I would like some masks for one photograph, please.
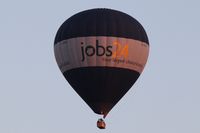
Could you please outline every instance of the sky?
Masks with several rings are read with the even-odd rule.
[[[171,0],[165,1],[153,0],[149,1],[143,0],[138,1],[134,0],[119,1],[113,0],[72,0],[58,0],[54,1],[40,0],[29,1],[21,0],[14,1],[8,0],[1,0],[0,3],[0,74],[0,133],[78,133],[82,132],[87,133],[148,133],[200,133],[200,77],[199,79],[200,57],[200,23],[199,8],[200,2],[197,0]],[[96,115],[76,93],[65,80],[58,67],[55,60],[53,46],[54,38],[59,27],[69,17],[81,11],[93,8],[110,8],[124,12],[136,18],[143,26],[148,34],[150,45],[150,55],[145,69],[139,79],[130,90],[112,110],[108,115],[106,119],[107,129],[103,130],[99,130],[96,126],[96,121],[100,116]]]

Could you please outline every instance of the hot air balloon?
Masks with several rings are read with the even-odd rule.
[[[54,51],[56,60],[59,67],[64,76],[71,86],[96,114],[101,114],[104,119],[109,112],[134,84],[142,72],[146,64],[149,52],[149,43],[147,35],[143,27],[137,20],[125,13],[111,9],[91,9],[89,10],[83,11],[72,16],[63,23],[57,32],[54,44]],[[105,124],[102,118],[97,123],[98,128],[105,128]]]

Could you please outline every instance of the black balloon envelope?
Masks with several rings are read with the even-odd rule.
[[[122,12],[110,9],[91,9],[75,14],[64,22],[59,29],[56,35],[54,45],[54,50],[57,63],[61,71],[66,79],[72,87],[89,106],[95,113],[104,115],[104,119],[109,112],[134,84],[143,70],[148,58],[149,50],[149,45],[148,38],[144,29],[138,21],[132,17]]]

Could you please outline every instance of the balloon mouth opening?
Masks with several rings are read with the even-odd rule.
[[[94,112],[95,113],[99,115],[103,115],[103,118],[107,118],[106,117],[114,105],[113,103],[100,103],[96,102],[94,103],[89,103],[89,105]]]
[[[101,110],[100,115],[103,115],[104,120],[105,119],[108,113],[102,111]]]

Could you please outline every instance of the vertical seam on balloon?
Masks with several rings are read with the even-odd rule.
[[[98,18],[97,14],[99,13],[96,13],[95,16],[95,20],[94,24],[95,28],[94,26],[95,32],[95,42],[94,42],[96,45],[97,37],[98,39],[96,32],[97,34],[97,16]],[[95,62],[95,66],[97,66],[97,55],[94,57],[96,57]],[[96,51],[94,52],[97,52],[97,48]]]
[[[124,48],[126,45],[129,45],[128,42],[129,39],[126,38],[126,39],[123,38],[123,40],[125,40],[124,42],[126,43],[124,44]],[[125,67],[125,63],[126,63],[125,61],[126,61],[126,59],[128,59],[128,57],[123,57],[123,60],[124,60],[123,65],[122,66],[123,68],[127,68]],[[127,56],[129,56],[129,53],[128,54]],[[128,52],[129,52],[129,51]]]
[[[79,42],[80,44],[79,38],[75,38],[76,43],[75,41],[76,47],[75,45],[76,51],[75,49],[76,53],[76,60],[78,65],[81,66],[81,61],[80,63],[78,56],[79,58],[79,53],[81,53],[76,50],[78,50],[77,46],[78,47],[79,44],[80,46]]]
[[[140,54],[139,55],[139,59],[138,59],[140,62],[143,57],[143,49],[141,47],[139,52]],[[142,38],[142,34],[141,30],[139,30],[139,34],[140,38],[139,36],[140,40],[139,42],[141,46],[143,45],[142,42],[143,44]],[[143,70],[144,69],[144,65],[141,71],[141,72],[138,72],[141,74]]]
[[[84,63],[86,63],[85,67],[86,66],[88,66],[88,61],[86,56],[85,58],[85,62],[82,63],[83,66],[80,66],[83,68],[84,67]],[[84,45],[86,45],[86,38],[85,37],[81,37],[83,41],[83,46],[84,48],[85,46]],[[87,26],[83,25],[84,29],[83,27],[84,32],[83,30],[84,34],[86,31],[86,27]],[[81,72],[80,71],[78,72],[79,76],[81,76]],[[81,45],[80,43],[79,45]],[[82,15],[82,17],[83,17],[83,16]],[[85,26],[85,27],[84,28],[84,26]]]
[[[105,31],[104,32],[108,33],[108,19],[106,11],[104,9],[105,14],[103,15],[103,19],[105,19],[104,25],[105,27]],[[104,69],[104,74],[105,76],[103,77],[110,78],[107,76],[109,76],[107,72],[106,71],[107,68],[106,68],[108,64],[105,59],[105,65],[103,71]],[[106,79],[104,79],[104,83],[105,81],[104,86],[104,90],[108,91],[107,90],[108,86],[108,80]],[[106,46],[107,47],[108,43],[107,45],[108,41],[108,36],[105,36],[105,40]],[[107,92],[105,92],[103,93],[107,94]],[[106,60],[106,57],[105,58]]]
[[[87,33],[87,25],[88,27],[87,23],[88,20],[87,19],[88,17],[87,15],[85,19],[87,20],[86,23],[86,26],[85,24],[84,31],[85,29],[84,33]],[[88,38],[84,37],[84,43],[85,47],[84,45],[85,48],[87,46],[87,42]],[[87,68],[89,65],[89,61],[87,60],[89,60],[88,56],[85,56],[85,61],[86,59]]]
[[[120,18],[116,17],[118,19],[115,19],[115,28],[114,26],[115,30],[115,33],[120,33],[121,31],[121,26],[123,25],[120,24],[120,20],[117,20]],[[118,55],[117,56],[118,51],[117,53],[118,49],[118,48],[116,45],[116,55],[114,59],[115,60],[116,60]],[[119,42],[119,34],[117,37],[115,34],[116,41]],[[114,62],[114,67],[116,67],[117,63],[118,62]],[[116,99],[116,95],[115,98],[113,99]],[[117,78],[119,77],[114,77]],[[118,27],[117,28],[117,26],[118,26]],[[112,83],[111,82],[111,84],[112,84]],[[114,107],[114,106],[113,105],[113,107]]]
[[[74,47],[71,47],[72,49],[71,49],[73,54],[72,55],[73,55],[73,59],[75,60],[75,63],[77,65],[77,62],[79,62],[77,61],[77,55],[76,55],[76,51]],[[76,44],[76,38],[75,39],[72,39],[73,43],[72,44]],[[75,43],[74,42],[75,42]]]
[[[116,31],[114,32],[119,33],[120,33],[122,28],[121,27],[122,25],[118,23],[120,23],[117,18],[115,21],[115,27]],[[116,55],[114,59],[117,60],[118,55],[119,51],[118,53],[119,50],[117,49],[119,49],[117,45],[116,46]],[[116,42],[119,43],[119,36],[116,36],[118,37],[114,37],[116,38]],[[117,62],[116,60],[114,67],[118,66],[117,65]],[[118,27],[117,28],[117,26],[118,26]]]

